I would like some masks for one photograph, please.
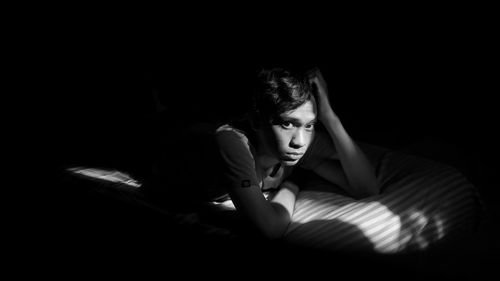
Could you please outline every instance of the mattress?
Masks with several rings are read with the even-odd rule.
[[[298,194],[291,222],[282,240],[285,244],[302,248],[341,252],[405,253],[424,250],[453,240],[473,231],[481,211],[481,201],[473,184],[455,168],[432,160],[400,152],[368,146],[362,146],[376,168],[376,174],[381,190],[380,194],[359,200],[349,197],[319,178],[310,179]],[[81,167],[67,169],[74,175],[79,177],[93,175],[100,183],[94,187],[99,192],[119,198],[125,202],[142,205],[164,215],[169,220],[182,227],[207,236],[223,237],[233,240],[248,235],[249,229],[239,216],[230,199],[220,202],[212,202],[181,210],[169,206],[170,202],[181,202],[177,206],[189,201],[189,198],[172,198],[165,200],[158,200],[158,196],[143,192],[142,183],[118,171],[95,172],[96,170]]]

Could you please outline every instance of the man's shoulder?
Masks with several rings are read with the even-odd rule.
[[[226,164],[226,167],[232,170],[232,175],[239,175],[243,174],[245,179],[250,178],[255,179],[255,159],[254,161],[255,149],[251,144],[244,131],[230,124],[225,124],[218,127],[215,131],[215,138],[222,158]],[[247,176],[250,172],[251,177]]]
[[[227,123],[218,127],[215,132],[217,134],[230,132],[231,133],[239,134],[244,135],[244,132],[240,129],[239,129],[232,125]]]
[[[224,124],[220,126],[215,130],[215,135],[217,139],[224,139],[228,138],[235,139],[248,143],[248,138],[246,132],[241,129],[229,124]]]

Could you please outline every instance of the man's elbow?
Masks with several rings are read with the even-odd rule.
[[[356,189],[357,191],[354,195],[355,198],[357,199],[361,199],[366,198],[372,196],[378,195],[380,193],[380,189],[378,183],[376,182],[369,182],[371,183],[366,183],[362,185],[361,185]]]

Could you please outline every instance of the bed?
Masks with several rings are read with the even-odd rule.
[[[298,194],[292,221],[281,242],[286,245],[303,249],[312,249],[324,252],[370,253],[387,254],[417,252],[455,240],[473,232],[481,214],[481,201],[475,188],[461,172],[451,166],[425,158],[367,144],[361,146],[376,167],[376,173],[382,192],[378,195],[358,200],[336,191],[325,181],[317,177],[308,177],[306,186]],[[186,194],[176,195],[151,191],[158,190],[158,183],[136,180],[126,173],[112,169],[98,169],[90,167],[68,167],[65,172],[67,176],[80,180],[90,180],[100,184],[94,185],[94,190],[125,202],[140,205],[163,215],[175,225],[208,237],[224,238],[230,241],[238,241],[259,240],[258,236],[247,228],[230,201],[203,203],[187,200]]]

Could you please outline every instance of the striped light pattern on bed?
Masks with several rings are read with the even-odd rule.
[[[298,195],[292,220],[284,239],[288,243],[305,247],[323,250],[376,252],[381,253],[397,253],[422,250],[472,229],[478,210],[478,199],[474,186],[455,168],[434,161],[394,151],[386,153],[378,162],[377,176],[382,192],[378,195],[358,200],[339,194],[324,191],[324,186],[315,190],[314,185],[324,185],[325,182],[310,182],[307,190],[301,191]]]

